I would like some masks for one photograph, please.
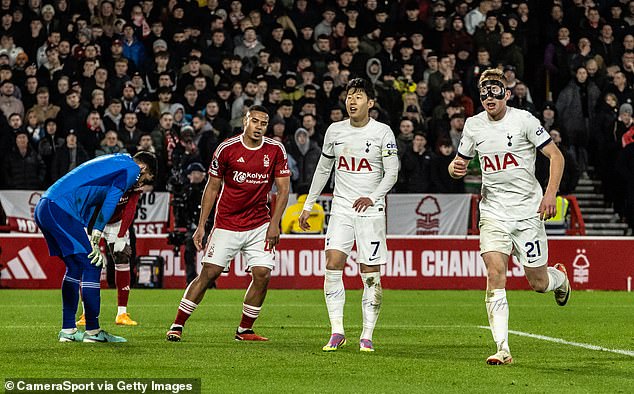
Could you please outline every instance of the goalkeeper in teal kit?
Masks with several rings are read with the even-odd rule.
[[[66,265],[66,271],[62,284],[63,318],[62,329],[58,336],[60,342],[126,342],[124,338],[109,334],[100,328],[98,319],[100,308],[100,277],[104,259],[99,247],[102,231],[112,215],[122,195],[129,189],[152,181],[156,170],[156,159],[152,153],[140,152],[133,157],[123,154],[105,155],[87,162],[74,169],[56,182],[43,194],[35,209],[35,221],[45,237],[51,256],[60,256]],[[86,332],[82,333],[76,329],[75,318],[78,306],[80,285],[85,306],[86,324]],[[88,236],[86,229],[91,232]]]

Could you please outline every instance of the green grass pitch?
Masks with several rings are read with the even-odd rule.
[[[126,344],[57,343],[61,316],[61,291],[0,290],[0,377],[151,378],[183,377],[202,378],[202,392],[226,393],[287,392],[345,393],[356,392],[450,392],[473,393],[512,392],[631,393],[634,388],[634,294],[618,292],[574,292],[568,307],[557,307],[551,294],[544,295],[525,291],[508,292],[511,330],[557,338],[568,341],[627,351],[630,355],[589,349],[511,334],[509,340],[515,363],[509,366],[487,366],[483,360],[495,351],[490,332],[480,327],[487,325],[483,291],[385,291],[383,306],[374,338],[376,353],[359,353],[358,345],[361,323],[360,291],[348,291],[345,320],[349,345],[335,353],[323,353],[321,349],[330,333],[322,291],[271,290],[255,327],[257,332],[270,338],[268,343],[246,343],[233,341],[233,334],[240,317],[243,290],[211,290],[188,323],[181,343],[165,342],[165,333],[174,316],[182,294],[181,290],[132,290],[129,311],[140,324],[136,327],[117,327],[114,323],[116,293],[112,290],[102,291],[102,327],[129,340]]]

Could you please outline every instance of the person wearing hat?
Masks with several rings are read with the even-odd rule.
[[[299,194],[304,194],[308,193],[321,154],[321,150],[317,142],[310,138],[308,130],[300,126],[295,132],[292,140],[287,141],[286,148],[288,155],[292,156],[297,165],[298,172],[298,176],[292,179],[292,187],[293,191]]]
[[[459,15],[456,14],[451,18],[449,31],[442,37],[441,50],[442,53],[454,53],[458,54],[462,51],[468,52],[469,54],[473,52],[473,38],[466,30],[463,18]]]
[[[481,47],[486,47],[491,53],[492,58],[496,59],[496,57],[500,49],[500,35],[502,31],[502,26],[499,22],[498,13],[494,11],[489,11],[486,16],[484,24],[480,27],[477,28],[473,36],[474,46],[478,48]]]

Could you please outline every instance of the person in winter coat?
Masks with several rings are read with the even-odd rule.
[[[447,194],[452,193],[465,193],[464,178],[456,179],[452,178],[447,170],[449,164],[453,159],[455,155],[453,144],[450,138],[445,137],[439,139],[436,144],[435,154],[433,155],[431,163],[431,169],[432,191],[435,193]]]
[[[584,66],[577,67],[575,76],[561,92],[557,100],[556,105],[557,111],[561,114],[566,114],[561,120],[562,125],[568,134],[570,143],[574,149],[580,170],[582,173],[586,171],[588,164],[588,156],[587,147],[589,139],[590,128],[594,120],[596,103],[600,96],[600,92],[597,86],[592,82],[587,82],[588,73]]]
[[[3,176],[5,183],[4,187],[8,189],[19,190],[42,190],[45,176],[45,166],[43,161],[36,151],[30,146],[28,132],[22,130],[15,133],[15,145],[11,152],[3,158]]]
[[[292,179],[293,191],[300,194],[305,194],[309,191],[313,176],[321,155],[321,150],[316,142],[310,139],[308,131],[304,128],[299,127],[296,131],[293,140],[288,142],[286,147],[288,155],[293,157],[297,164],[298,174],[297,179]]]
[[[411,144],[404,153],[401,160],[400,181],[400,187],[398,187],[399,192],[406,193],[428,193],[432,191],[432,182],[431,171],[432,153],[427,146],[427,139],[425,134],[421,132],[416,132],[413,137]]]
[[[56,152],[52,162],[51,177],[53,182],[57,180],[76,167],[90,159],[89,155],[79,143],[75,133],[69,133],[65,139],[65,144],[59,148]]]

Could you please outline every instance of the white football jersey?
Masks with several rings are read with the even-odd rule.
[[[528,112],[517,108],[507,107],[507,111],[503,119],[493,122],[484,111],[468,119],[465,123],[463,134],[457,154],[466,159],[472,159],[478,152],[482,174],[482,199],[480,203],[480,216],[506,221],[515,221],[538,216],[538,208],[543,196],[542,189],[535,176],[536,149],[541,149],[551,141],[550,135],[541,125],[538,119]]]
[[[345,215],[377,216],[385,214],[385,195],[391,188],[396,180],[387,182],[380,186],[387,168],[394,172],[398,171],[398,165],[397,147],[394,134],[389,126],[370,118],[369,122],[363,127],[352,127],[349,119],[331,124],[326,132],[322,152],[324,158],[334,160],[335,176],[335,185],[331,213]],[[361,213],[356,213],[352,206],[359,197],[369,197],[374,200],[374,205]],[[319,191],[314,196],[311,186],[311,193],[306,201],[305,209],[310,211]]]

